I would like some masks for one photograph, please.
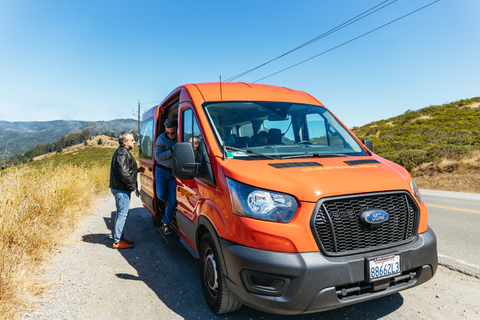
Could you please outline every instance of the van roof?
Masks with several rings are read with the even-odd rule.
[[[288,88],[262,84],[247,83],[239,82],[229,82],[221,83],[221,90],[222,96],[220,97],[220,82],[214,82],[212,83],[205,83],[187,84],[182,87],[186,88],[192,95],[195,87],[202,96],[204,101],[220,101],[221,99],[224,101],[274,101],[293,102],[311,104],[318,104],[323,105],[319,101],[310,95],[302,91],[290,89]]]
[[[148,110],[143,114],[142,122],[154,116],[158,107],[163,104],[174,96],[184,90],[188,92],[193,100],[200,105],[204,102],[209,101],[267,101],[290,102],[309,104],[314,104],[324,106],[321,102],[309,94],[305,92],[277,86],[260,84],[237,82],[221,82],[221,96],[220,93],[220,82],[212,82],[210,83],[195,83],[182,85],[174,89],[160,104],[153,107]]]

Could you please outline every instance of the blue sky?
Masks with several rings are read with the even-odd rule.
[[[80,120],[109,120],[133,117],[139,100],[143,111],[153,106],[179,85],[186,83],[219,81],[219,75],[225,80],[264,63],[297,47],[381,3],[390,5],[367,17],[238,79],[243,82],[253,82],[333,48],[430,3],[435,0],[290,0],[197,1],[47,0],[0,0],[0,120],[13,121]],[[302,64],[260,81],[264,83],[306,91],[322,102],[350,128],[401,114],[410,109],[414,110],[480,95],[480,0],[441,0],[427,8]]]

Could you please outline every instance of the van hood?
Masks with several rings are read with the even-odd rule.
[[[222,163],[226,176],[243,183],[260,188],[286,193],[295,196],[299,201],[316,202],[321,198],[341,195],[396,190],[410,190],[410,176],[404,168],[380,157],[374,156],[370,157],[313,158],[297,160],[256,160],[250,161],[233,159],[229,159]]]

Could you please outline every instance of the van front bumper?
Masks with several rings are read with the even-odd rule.
[[[243,246],[224,239],[220,239],[228,288],[243,304],[262,311],[281,314],[295,314],[319,312],[345,306],[388,295],[424,283],[434,276],[438,263],[435,234],[429,227],[427,232],[419,234],[414,241],[400,246],[377,251],[340,257],[326,257],[319,252],[297,253],[285,253],[261,250]],[[393,254],[400,255],[401,275],[385,280],[376,281],[372,283],[368,282],[366,258],[389,256]]]

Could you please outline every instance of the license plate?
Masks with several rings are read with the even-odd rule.
[[[391,255],[387,256],[374,258],[368,260],[368,274],[369,282],[371,282],[399,275],[401,274],[400,263],[400,255]]]

